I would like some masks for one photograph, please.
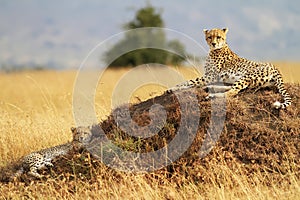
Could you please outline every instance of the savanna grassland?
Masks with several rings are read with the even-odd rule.
[[[83,176],[73,168],[66,172],[66,176],[56,176],[50,177],[46,180],[37,180],[30,182],[0,183],[0,199],[300,199],[299,158],[295,153],[300,146],[297,142],[300,138],[299,132],[300,116],[299,100],[300,64],[288,62],[279,62],[275,65],[280,66],[285,82],[294,83],[288,86],[294,99],[293,105],[287,112],[283,111],[275,113],[268,108],[251,106],[245,103],[240,106],[236,99],[229,104],[228,125],[218,147],[204,160],[195,159],[192,152],[188,152],[186,157],[170,168],[150,173],[126,173],[113,170],[87,156],[81,161],[74,159],[75,166],[81,169],[78,163],[83,162],[89,171],[89,176]],[[64,143],[71,139],[70,127],[75,126],[72,109],[72,98],[74,83],[76,79],[76,71],[22,71],[24,72],[6,73],[0,73],[0,128],[1,132],[0,143],[0,167],[4,168],[11,163],[17,162],[19,158],[33,151]],[[112,130],[109,117],[111,110],[111,98],[115,85],[128,70],[124,68],[117,70],[106,70],[99,82],[101,90],[97,91],[95,102],[96,112],[99,121],[106,120],[103,126],[108,125]],[[163,94],[164,87],[151,84],[140,88],[131,95],[131,102],[137,103]],[[233,138],[237,135],[245,135],[249,132],[254,133],[272,141],[263,146],[266,142],[259,140],[249,149],[240,146],[236,140],[232,140],[233,147],[228,146],[226,136]],[[278,97],[273,91],[264,91],[256,98],[254,94],[246,94],[246,102],[268,106],[266,102]],[[187,78],[196,77],[196,70],[187,68],[175,68]],[[254,139],[250,137],[249,141],[240,137],[241,144],[247,144]],[[251,148],[257,148],[258,153],[254,151],[251,158]],[[280,160],[275,162],[269,161],[276,158]],[[247,120],[241,125],[239,120]],[[273,131],[270,137],[266,134]],[[234,151],[234,147],[242,151]],[[266,128],[261,124],[267,124]],[[289,133],[284,137],[283,133]],[[282,142],[286,142],[286,147]]]

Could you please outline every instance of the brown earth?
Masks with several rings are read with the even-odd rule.
[[[111,144],[103,147],[103,143],[95,141],[88,149],[97,152],[90,154],[86,150],[80,153],[75,151],[64,157],[60,157],[53,163],[56,167],[40,172],[48,177],[68,180],[81,179],[91,183],[100,179],[122,179],[122,174],[135,173],[135,169],[150,170],[164,164],[162,160],[170,165],[144,174],[151,180],[157,180],[162,181],[166,179],[180,185],[186,181],[223,184],[226,180],[224,166],[231,171],[246,175],[250,180],[253,174],[262,174],[265,179],[261,181],[267,185],[270,179],[281,181],[288,180],[287,174],[291,174],[300,179],[300,86],[293,84],[287,84],[286,87],[292,98],[292,105],[284,110],[276,110],[270,105],[282,97],[272,90],[266,89],[257,91],[249,90],[243,92],[235,98],[227,100],[226,108],[220,99],[212,100],[205,100],[207,94],[202,89],[181,91],[175,94],[164,94],[134,105],[129,105],[130,115],[137,126],[131,126],[129,131],[139,136],[130,136],[120,129],[120,124],[130,125],[130,117],[126,119],[126,105],[116,108],[108,118],[99,124],[106,135],[118,147],[129,152],[149,153],[163,149],[166,145],[170,148],[162,154],[151,158],[145,157],[142,162],[138,159],[131,160]],[[3,183],[8,181],[8,175],[16,168],[17,162],[1,170],[0,179]],[[209,132],[208,131],[211,121],[221,121],[225,118],[224,127],[213,124]],[[19,181],[29,184],[33,179],[23,174]],[[160,128],[158,117],[166,115],[166,122]],[[127,172],[122,172],[102,164],[101,160]],[[145,139],[140,136],[154,134]],[[151,106],[157,103],[163,107]],[[151,116],[155,124],[151,126]],[[221,131],[220,137],[214,133]],[[171,144],[176,140],[176,146]],[[183,134],[177,139],[179,133]],[[146,126],[150,128],[140,128]]]

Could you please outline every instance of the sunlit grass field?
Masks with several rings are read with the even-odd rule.
[[[72,109],[72,97],[77,71],[24,71],[12,73],[0,73],[0,128],[1,132],[0,143],[0,166],[4,166],[11,162],[15,162],[21,157],[33,151],[59,144],[64,143],[71,139],[70,127],[75,126]],[[178,189],[175,185],[167,184],[163,185],[154,183],[150,185],[144,180],[142,175],[128,175],[127,181],[112,181],[108,183],[101,179],[92,187],[81,181],[66,184],[57,180],[49,180],[42,184],[35,184],[28,186],[0,183],[0,199],[11,197],[12,199],[24,197],[31,198],[49,198],[84,199],[88,197],[98,199],[97,197],[117,199],[163,199],[167,198],[172,199],[245,199],[300,199],[300,180],[291,180],[291,184],[270,183],[270,187],[259,185],[259,181],[262,177],[258,175],[256,180],[249,181],[244,177],[234,177],[242,182],[239,188],[232,188],[228,185],[200,185],[190,184]],[[95,101],[96,114],[99,121],[109,115],[112,108],[112,93],[116,84],[129,69],[123,68],[116,70],[106,70],[98,83],[101,89],[97,90]],[[162,94],[166,87],[150,84],[140,88],[131,94],[131,102],[138,102]],[[275,62],[282,72],[285,82],[300,83],[300,64],[291,62]],[[197,76],[197,70],[190,68],[181,68],[175,67],[175,69],[186,78],[193,78]],[[77,188],[75,192],[69,193],[70,184],[74,184]],[[60,185],[61,189],[57,190],[55,185]],[[225,173],[231,173],[225,169]]]

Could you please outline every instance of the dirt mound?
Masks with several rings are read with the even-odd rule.
[[[284,179],[286,173],[292,173],[298,177],[300,176],[300,85],[287,85],[287,89],[292,98],[292,105],[285,110],[275,110],[271,105],[277,100],[281,99],[280,95],[271,90],[262,90],[256,91],[248,90],[240,94],[235,98],[227,100],[226,106],[221,99],[211,100],[206,100],[206,93],[203,89],[181,91],[175,94],[165,94],[134,105],[127,106],[121,106],[115,109],[109,117],[98,125],[112,142],[109,151],[103,151],[108,155],[98,158],[102,152],[90,154],[86,151],[82,153],[72,152],[67,156],[58,158],[54,163],[55,167],[42,173],[51,177],[66,179],[70,180],[79,178],[88,181],[92,181],[98,178],[109,178],[116,177],[121,178],[120,174],[136,171],[133,169],[154,170],[154,173],[145,173],[145,176],[158,177],[162,176],[177,182],[183,178],[190,181],[212,182],[212,180],[221,179],[225,168],[236,171],[250,177],[255,173],[263,173],[270,174],[272,178]],[[121,152],[134,152],[141,156],[164,149],[163,153],[148,157],[143,157],[143,163],[138,159],[131,160]],[[26,182],[31,179],[25,175],[20,179]],[[128,172],[121,172],[112,168],[117,167]],[[102,145],[102,142],[94,144],[93,148]],[[6,181],[5,176],[3,171],[1,179]],[[106,166],[102,162],[111,164],[111,168]],[[106,177],[108,170],[111,177]],[[165,164],[169,165],[156,169]],[[150,168],[145,168],[146,164]],[[175,146],[171,143],[175,142]]]

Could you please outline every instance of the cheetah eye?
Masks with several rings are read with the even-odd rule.
[[[221,36],[217,36],[217,39],[221,39]]]
[[[210,36],[206,38],[211,39],[213,38]]]

